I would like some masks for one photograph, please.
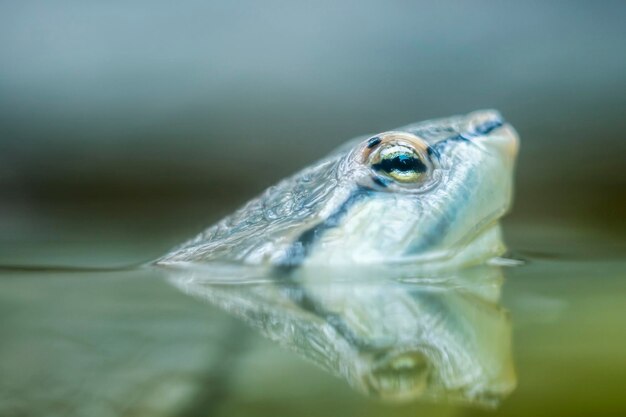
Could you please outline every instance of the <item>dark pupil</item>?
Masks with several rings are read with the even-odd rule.
[[[393,171],[400,172],[408,172],[412,171],[422,173],[426,171],[426,167],[421,160],[411,155],[403,154],[388,159],[384,159],[372,167],[377,170],[382,170],[388,173]]]

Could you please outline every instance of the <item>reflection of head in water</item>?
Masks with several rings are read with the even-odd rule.
[[[173,271],[170,281],[185,292],[206,299],[257,328],[267,337],[293,350],[333,373],[339,375],[360,391],[387,400],[405,400],[424,398],[459,401],[490,405],[495,404],[514,389],[516,382],[511,355],[511,333],[508,315],[498,304],[502,276],[499,268],[487,266],[449,272],[444,276],[419,277],[411,274],[411,267],[354,269],[348,271],[304,269],[294,272],[289,278],[270,276],[252,268],[217,266],[213,269]]]
[[[512,176],[519,141],[515,132],[496,111],[480,111],[464,115],[418,123],[392,131],[354,139],[324,159],[276,185],[222,221],[158,260],[156,265],[173,268],[172,283],[189,293],[203,297],[260,329],[262,333],[342,377],[358,389],[385,399],[444,398],[491,404],[511,391],[516,383],[510,356],[510,325],[506,314],[498,305],[501,271],[480,264],[504,251],[498,221],[511,204]],[[242,283],[242,276],[250,275],[263,283]]]

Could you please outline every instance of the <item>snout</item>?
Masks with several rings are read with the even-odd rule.
[[[512,166],[514,164],[519,148],[519,136],[513,127],[507,123],[499,112],[494,110],[483,110],[468,114],[468,118],[469,130],[475,134],[474,141],[482,145],[487,149],[495,151]]]

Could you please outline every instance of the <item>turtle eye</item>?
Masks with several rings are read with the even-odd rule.
[[[364,148],[363,159],[375,174],[374,180],[378,183],[387,183],[391,181],[399,184],[410,185],[423,182],[432,166],[428,152],[428,145],[424,140],[414,135],[404,132],[387,132],[369,139]]]
[[[413,149],[409,147],[401,145],[391,145],[381,149],[372,162],[372,169],[381,174],[389,177],[401,183],[411,183],[419,181],[423,174],[427,171],[427,167],[417,152]]]

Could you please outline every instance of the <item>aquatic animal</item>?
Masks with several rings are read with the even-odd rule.
[[[496,110],[483,110],[463,115],[416,123],[390,131],[359,137],[348,142],[325,158],[271,187],[232,214],[159,259],[156,264],[167,266],[218,262],[266,265],[294,268],[310,265],[343,265],[409,262],[463,265],[477,263],[501,254],[504,248],[501,242],[498,221],[510,206],[512,193],[512,175],[518,147],[518,135]]]

